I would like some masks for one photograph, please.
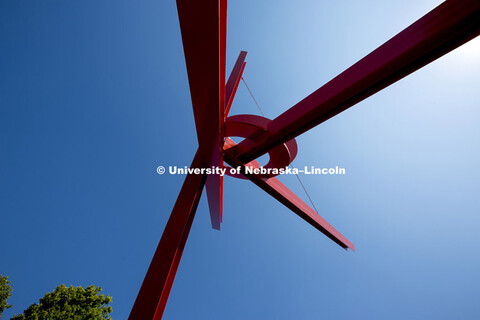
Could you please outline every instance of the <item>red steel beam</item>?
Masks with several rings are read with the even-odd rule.
[[[227,13],[227,0],[209,1],[177,0],[177,7],[194,114],[199,148],[193,161],[191,167],[198,168],[223,163],[223,129],[225,102],[226,23]],[[197,207],[207,177],[188,174],[146,275],[134,305],[128,319],[161,319],[165,308],[166,304]]]
[[[244,62],[246,57],[247,53],[246,51],[241,51],[239,55],[232,71],[227,82],[226,87],[226,106],[224,116],[226,118],[229,112],[233,101],[244,70],[246,63]]]
[[[223,162],[223,135],[225,100],[226,36],[227,10],[227,0],[211,1],[183,1],[194,17],[202,16],[209,21],[207,25],[195,24],[196,21],[188,20],[183,22],[191,28],[196,33],[201,32],[202,34],[192,34],[182,31],[182,36],[187,65],[189,69],[189,78],[200,150],[205,149],[203,157],[205,165],[220,167]],[[207,178],[206,187],[212,228],[219,230],[222,216],[223,177],[212,175]],[[217,17],[204,15],[205,7],[217,5]],[[192,48],[184,45],[193,41],[200,41],[201,47]],[[206,37],[210,42],[202,43]],[[187,56],[193,61],[189,64]],[[187,10],[185,6],[178,10]],[[179,12],[179,17],[182,25],[182,18]],[[194,101],[194,92],[197,99]],[[192,84],[195,90],[192,92]],[[205,98],[209,101],[201,100]],[[177,6],[180,1],[177,0]],[[210,91],[204,87],[210,88]]]
[[[355,251],[355,247],[351,242],[332,226],[315,211],[304,202],[284,185],[279,180],[275,178],[264,179],[254,174],[244,174],[247,178],[276,199],[303,219],[343,248]],[[233,167],[241,166],[245,173],[245,166],[242,162],[226,153],[225,154],[225,161]],[[227,139],[225,144],[227,148],[232,147],[236,144],[232,139]],[[254,160],[248,164],[254,167],[258,167],[260,166],[258,162]]]
[[[220,230],[220,225],[223,218],[223,176],[215,175],[209,175],[206,182],[206,188],[210,214],[212,229]],[[220,125],[221,129],[223,130],[224,121],[228,114],[231,106],[246,63],[244,62],[247,52],[241,51],[227,82],[225,87],[226,92],[225,103],[226,104],[223,119]],[[220,167],[223,163],[223,152],[221,149],[219,154],[214,152],[212,160],[212,166]],[[223,132],[222,133],[219,138],[218,145],[215,150],[219,150],[220,146],[223,141]]]
[[[207,177],[206,184],[206,189],[210,215],[212,228],[216,230],[220,230],[220,225],[222,221],[223,209],[223,176],[212,174]],[[216,167],[220,167],[220,163],[211,164]]]
[[[205,175],[188,174],[183,185],[152,260],[149,267],[133,307],[129,316],[129,320],[146,320],[153,319],[158,320],[162,317],[166,304],[185,245],[205,183],[206,177]],[[191,168],[200,168],[203,162],[198,151],[191,165]]]
[[[227,18],[227,10],[228,0],[218,0],[220,11],[219,19],[220,31],[219,36],[220,58],[219,64],[220,76],[219,83],[220,93],[218,109],[218,118],[219,128],[217,138],[217,143],[214,152],[211,164],[217,167],[222,167],[224,162],[223,160],[224,128],[225,116],[224,116],[226,101],[226,58]],[[217,205],[220,209],[219,212],[214,212],[217,218],[219,217],[221,223],[223,216],[223,176],[219,176],[216,185],[216,192],[218,192],[218,200]]]
[[[219,136],[222,131],[223,115],[225,107],[225,71],[227,0],[210,1],[184,0],[177,0],[177,6],[189,83],[190,90],[201,157],[205,165],[209,165],[213,153],[215,153],[219,162],[222,152],[222,144]]]
[[[235,150],[230,150],[241,162],[246,163],[264,154],[274,147],[291,139],[307,131],[424,66],[472,39],[480,34],[480,0],[447,0],[336,77],[272,121],[265,132],[259,132],[254,141],[247,139],[241,142]]]
[[[226,32],[227,0],[213,1],[177,0],[177,6],[190,88],[200,152],[204,165],[220,166],[223,161],[223,141],[222,137],[225,105],[225,75],[226,53]],[[222,178],[217,176],[210,176],[207,181],[207,194],[210,210],[212,226],[215,230],[220,228],[222,200]]]

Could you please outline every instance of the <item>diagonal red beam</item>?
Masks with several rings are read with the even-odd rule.
[[[133,307],[129,316],[129,320],[138,320],[161,319],[173,282],[187,239],[204,186],[206,178],[205,175],[188,174],[183,185],[152,260],[149,267]],[[202,168],[202,161],[199,150],[191,164],[191,168]]]
[[[173,284],[180,262],[188,237],[195,215],[202,192],[203,191],[199,189],[195,195],[195,199],[190,210],[190,213],[186,222],[184,231],[180,240],[173,260],[171,264],[171,267],[166,280],[165,285],[155,312],[154,320],[158,320],[162,319],[163,315]]]
[[[225,105],[225,71],[227,0],[209,1],[187,0],[177,0],[177,6],[189,83],[190,90],[201,157],[205,165],[210,165],[210,160],[214,151],[216,155],[216,162],[220,160],[222,144],[219,136],[222,131],[223,116]]]
[[[246,57],[247,53],[246,51],[241,51],[239,55],[232,71],[227,82],[226,87],[226,106],[224,115],[225,119],[227,117],[234,99],[235,95],[243,73],[246,63],[244,62]]]
[[[236,150],[230,150],[241,162],[246,163],[264,154],[274,147],[291,139],[303,133],[334,116],[447,53],[474,38],[480,34],[480,0],[447,0],[352,66],[272,121],[269,125],[267,131],[258,134],[254,141],[246,139],[239,144]]]
[[[275,178],[264,179],[254,174],[244,174],[247,178],[276,199],[303,219],[343,248],[355,251],[355,247],[351,242],[332,226],[315,211],[304,202],[284,185],[279,180]],[[225,161],[233,167],[241,166],[245,173],[245,165],[237,159],[225,152]],[[225,144],[226,148],[232,147],[236,144],[228,137]],[[259,167],[259,163],[254,160],[248,164],[251,166]]]

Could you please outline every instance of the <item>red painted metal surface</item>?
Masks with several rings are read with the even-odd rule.
[[[254,142],[246,140],[238,145],[236,155],[244,164],[266,153],[270,149],[303,133],[413,72],[479,35],[480,31],[480,0],[447,0],[352,66],[316,91],[276,118],[269,124],[268,130],[263,132]]]
[[[209,165],[214,149],[219,159],[223,140],[220,144],[225,100],[225,68],[226,36],[226,0],[216,1],[176,0],[183,43],[190,90],[201,157],[205,165]]]
[[[265,178],[255,174],[245,174],[243,175],[299,216],[314,227],[323,233],[332,240],[343,248],[355,251],[354,245],[315,211],[278,180],[276,177],[269,178]],[[226,153],[225,157],[225,161],[233,167],[241,166],[244,172],[245,165],[237,159]],[[233,147],[236,145],[234,141],[227,138],[225,145],[226,149]],[[257,168],[261,166],[257,161],[253,160],[247,165]]]
[[[185,245],[203,188],[207,176],[190,174],[186,178],[171,214],[150,265],[130,314],[129,319],[161,319]],[[202,167],[202,160],[198,151],[191,165],[192,168],[198,168]]]
[[[246,65],[244,61],[248,52],[242,51],[241,52],[231,73],[227,82],[225,92],[226,97],[225,100],[226,105],[224,108],[224,115],[220,122],[220,128],[222,131],[215,147],[211,165],[218,167],[223,166],[223,153],[222,146],[224,134],[224,119],[229,112],[244,69]],[[212,227],[213,229],[220,230],[220,226],[223,218],[223,176],[215,175],[210,175],[207,179],[206,184],[206,188],[210,215]]]
[[[225,72],[227,0],[213,1],[177,0],[177,7],[183,43],[191,96],[199,145],[192,167],[202,167],[223,163],[223,127],[225,104]],[[197,206],[207,177],[202,176],[188,175],[186,179],[151,263],[148,271],[131,312],[129,319],[160,319],[163,313]],[[222,193],[218,184],[218,193]]]
[[[220,230],[220,226],[222,219],[222,215],[223,207],[222,203],[223,191],[223,176],[213,174],[207,177],[206,184],[206,190],[212,228],[216,230]],[[221,147],[219,141],[215,147],[214,155],[213,153],[212,157],[211,166],[219,167],[223,166],[223,152],[218,152],[217,149]]]
[[[244,70],[246,65],[245,60],[247,53],[246,51],[241,51],[227,82],[226,87],[226,105],[224,117],[226,118],[228,115],[233,101]]]
[[[252,133],[256,132],[258,130],[265,130],[270,122],[270,119],[260,116],[246,114],[248,115],[238,115],[232,116],[226,119],[225,128],[225,137],[253,137]],[[297,146],[296,141],[293,139],[285,143],[277,146],[269,151],[270,158],[268,163],[263,167],[267,169],[272,168],[276,168],[278,169],[287,167],[295,158],[297,154]],[[262,174],[261,177],[272,177],[279,174]],[[228,174],[240,178],[244,178],[243,176]]]
[[[223,165],[223,157],[231,166],[260,166],[254,159],[268,152],[271,157],[269,167],[276,167],[291,163],[296,156],[297,146],[293,138],[341,112],[480,34],[480,0],[448,0],[287,111],[273,120],[251,115],[233,116],[225,120],[229,112],[245,66],[246,52],[241,52],[226,85],[225,78],[227,1],[176,0],[178,11],[199,148],[191,166],[197,168]],[[213,229],[219,229],[222,216],[223,179],[217,175],[206,176],[189,174],[186,178],[132,309],[129,320],[161,319],[189,233],[203,188],[206,183]],[[355,250],[354,245],[274,177],[251,174],[244,174],[250,180],[342,247]],[[237,146],[229,136],[238,135],[247,138]]]
[[[177,0],[177,6],[181,30],[194,115],[201,157],[204,165],[220,166],[223,162],[223,127],[225,104],[225,78],[227,0],[213,1]],[[207,195],[209,201],[212,225],[215,230],[220,228],[222,202],[221,195],[222,178],[217,176],[210,176],[207,182]]]

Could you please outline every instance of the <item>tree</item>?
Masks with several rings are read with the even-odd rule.
[[[11,289],[10,281],[8,280],[8,276],[4,276],[4,274],[0,275],[0,320],[2,317],[2,315],[5,309],[11,308],[12,306],[7,303],[7,299],[11,296],[12,287]]]
[[[26,309],[23,314],[16,315],[10,320],[39,320],[43,319],[54,320],[62,320],[66,319],[79,320],[111,320],[109,313],[112,312],[112,307],[108,305],[112,300],[111,296],[99,294],[102,289],[93,285],[84,288],[80,286],[76,287],[71,286],[67,287],[62,284],[56,288],[53,292],[46,293],[44,297],[39,300],[39,304],[33,304]]]

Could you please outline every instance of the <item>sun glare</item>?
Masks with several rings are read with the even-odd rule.
[[[478,37],[474,39],[461,46],[454,51],[454,53],[463,58],[469,58],[473,59],[480,60],[480,37]]]

